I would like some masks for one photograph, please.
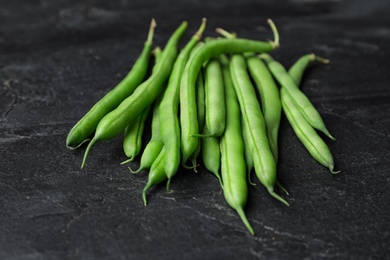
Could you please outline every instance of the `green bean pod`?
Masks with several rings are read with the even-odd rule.
[[[198,133],[204,128],[205,120],[205,92],[204,75],[204,71],[203,67],[197,77],[196,88],[197,113],[198,126],[199,128]],[[201,153],[202,147],[202,143],[198,141],[195,151],[193,152],[189,158],[189,162],[190,160],[192,164],[193,165],[189,166],[182,164],[184,168],[191,169],[193,169],[196,173],[197,171],[197,158],[200,153]]]
[[[180,52],[175,62],[168,82],[167,89],[165,90],[163,98],[160,105],[160,111],[164,111],[160,115],[161,139],[164,143],[166,156],[164,158],[164,170],[167,175],[168,180],[167,185],[167,190],[169,187],[171,178],[176,174],[180,165],[180,128],[178,115],[180,83],[181,77],[186,63],[190,55],[192,50],[198,43],[206,26],[206,19],[204,18],[200,27],[185,46]]]
[[[218,180],[222,188],[223,184],[220,173],[221,163],[220,139],[220,137],[214,136],[210,136],[208,137],[202,138],[201,143],[201,152],[203,163],[206,169],[215,175],[215,176]],[[206,126],[204,126],[203,134],[207,135],[210,134]]]
[[[160,126],[159,111],[160,103],[162,98],[161,94],[156,100],[153,107],[151,127],[151,137],[144,149],[140,161],[140,165],[138,169],[134,171],[129,167],[130,172],[137,173],[143,170],[150,168],[162,149],[164,145],[161,139],[160,132]]]
[[[225,103],[224,86],[223,75],[221,65],[217,58],[213,58],[208,61],[205,67],[205,121],[208,131],[211,136],[221,136],[225,128],[226,112]]]
[[[149,114],[149,107],[147,107],[134,121],[132,124],[128,125],[125,129],[123,144],[123,149],[125,154],[128,159],[121,164],[127,163],[133,161],[136,156],[138,155],[141,150],[142,146],[142,139],[145,123],[146,120]]]
[[[264,52],[268,52],[278,47],[279,45],[279,39],[277,31],[272,21],[268,20],[274,34],[276,40],[268,42],[244,39],[220,39],[213,41],[209,41],[201,46],[188,61],[182,76],[180,92],[180,111],[181,139],[182,161],[186,162],[197,146],[200,137],[196,136],[199,130],[197,119],[197,113],[195,93],[196,78],[204,62],[225,53]]]
[[[188,22],[183,22],[172,35],[168,41],[162,55],[161,60],[157,65],[157,71],[150,76],[149,78],[136,88],[132,95],[127,98],[115,109],[102,118],[97,127],[93,138],[90,142],[85,152],[81,168],[83,168],[87,157],[92,146],[97,142],[111,139],[121,134],[129,123],[133,121],[145,108],[151,105],[163,88],[170,74],[178,53],[178,45],[181,38],[186,31],[188,26]]]
[[[126,98],[134,92],[134,91],[144,79],[147,74],[152,48],[152,43],[154,32],[156,25],[154,18],[151,22],[148,37],[146,41],[142,52],[125,78],[114,88],[109,92],[92,107],[73,127],[68,134],[66,141],[66,146],[70,149],[75,149],[81,146],[84,142],[89,141],[90,136],[92,135],[101,119],[107,114],[113,110]]]
[[[247,58],[247,64],[249,72],[255,84],[260,95],[261,105],[267,131],[267,136],[269,140],[270,147],[276,162],[278,161],[278,135],[281,117],[282,109],[281,105],[280,98],[279,90],[274,80],[272,75],[266,65],[256,56],[252,56]]]
[[[289,122],[298,138],[314,159],[321,164],[329,169],[332,174],[338,173],[340,171],[334,171],[334,159],[327,145],[317,133],[310,124],[307,123],[291,98],[282,87],[281,94],[281,98],[284,111]],[[290,75],[298,86],[300,85],[304,71],[312,61],[318,61],[324,63],[329,63],[328,60],[318,57],[313,54],[307,54],[299,58],[292,66],[289,70]]]
[[[274,188],[276,181],[276,163],[269,145],[264,118],[252,84],[248,73],[245,59],[242,55],[234,54],[231,59],[230,66],[233,83],[235,88],[242,113],[243,121],[249,132],[250,143],[252,143],[251,147],[250,147],[254,165],[255,172],[259,180],[267,189],[270,195],[288,206],[288,202],[274,192]]]
[[[241,119],[242,123],[241,122],[242,128],[242,134],[244,145],[244,156],[246,164],[247,173],[248,183],[250,183],[252,185],[257,185],[252,181],[251,177],[251,174],[253,170],[254,166],[254,164],[251,152],[252,149],[251,148],[252,144],[250,142],[249,129],[248,131],[247,126],[243,121],[243,119]]]
[[[286,89],[287,94],[291,96],[292,99],[301,112],[302,114],[309,124],[329,137],[330,139],[335,140],[335,138],[330,134],[325,125],[319,113],[315,108],[311,102],[307,97],[297,86],[295,82],[285,69],[282,64],[273,59],[270,55],[266,54],[261,54],[262,58],[267,62],[268,67],[276,79],[282,87]]]
[[[221,173],[223,185],[223,190],[224,196],[228,204],[234,209],[235,209],[245,225],[251,234],[254,235],[254,231],[247,218],[244,211],[244,207],[247,201],[248,192],[244,151],[244,143],[242,138],[241,125],[241,113],[236,94],[233,86],[226,86],[225,92],[226,94],[226,123],[225,130],[221,138]]]

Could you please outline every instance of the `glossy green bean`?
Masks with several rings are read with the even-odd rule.
[[[268,20],[275,36],[275,41],[266,42],[243,39],[221,39],[207,42],[201,47],[197,51],[189,60],[185,68],[181,82],[180,95],[180,113],[182,162],[186,162],[189,157],[195,150],[199,141],[196,135],[199,131],[198,127],[195,88],[195,84],[197,76],[204,62],[225,53],[263,52],[268,52],[278,47],[279,43],[279,39],[277,31],[272,22]]]
[[[242,118],[241,117],[242,124],[241,122],[242,128],[242,134],[244,145],[244,156],[246,164],[247,173],[248,183],[250,183],[252,185],[256,185],[252,180],[251,176],[254,166],[254,164],[252,156],[252,148],[251,150],[252,144],[250,143],[249,130],[248,131],[247,126],[244,122]]]
[[[141,150],[142,146],[142,138],[144,130],[145,122],[149,114],[149,107],[147,107],[134,121],[134,122],[126,127],[124,132],[123,149],[125,154],[128,159],[125,161],[120,164],[122,164],[130,162],[134,160]]]
[[[248,69],[251,76],[260,95],[261,107],[263,114],[267,131],[267,136],[269,141],[270,147],[276,162],[278,161],[278,135],[281,117],[282,109],[281,105],[280,98],[279,90],[274,80],[272,75],[266,65],[256,56],[249,56],[247,60]]]
[[[196,88],[197,113],[198,127],[199,128],[198,133],[204,128],[205,120],[205,92],[204,75],[204,71],[203,67],[197,77]],[[189,169],[193,169],[196,173],[197,171],[197,165],[198,167],[197,160],[199,154],[200,154],[202,147],[202,143],[198,142],[196,148],[189,158],[189,161],[191,161],[192,166],[188,166],[184,164],[182,164],[184,168]]]
[[[169,39],[161,57],[161,62],[157,63],[158,68],[156,72],[151,75],[148,79],[138,86],[136,90],[115,109],[102,118],[97,127],[93,138],[90,142],[85,152],[81,168],[83,168],[87,157],[92,146],[97,142],[111,139],[121,134],[127,125],[131,122],[147,107],[151,105],[163,88],[171,72],[173,64],[176,59],[178,51],[178,45],[181,38],[186,31],[188,26],[187,22],[183,22],[176,30]]]
[[[205,121],[208,132],[211,136],[221,136],[225,128],[226,112],[225,103],[224,86],[223,75],[221,65],[217,58],[213,58],[208,61],[205,67]]]
[[[131,70],[121,82],[94,105],[73,127],[68,134],[66,141],[66,146],[71,149],[75,149],[82,145],[84,142],[89,141],[90,137],[95,130],[98,124],[103,117],[118,106],[123,100],[133,93],[138,86],[144,79],[147,74],[152,48],[152,43],[154,31],[156,24],[153,18],[151,22],[148,37],[146,41],[142,52],[134,64]]]
[[[244,143],[242,138],[241,125],[241,114],[240,107],[238,103],[236,93],[233,86],[226,86],[225,92],[226,94],[226,123],[225,130],[221,138],[221,173],[223,185],[223,190],[224,196],[228,204],[234,209],[235,209],[245,225],[251,234],[254,235],[254,231],[247,218],[244,211],[244,207],[247,201],[248,194],[247,179],[244,152]]]
[[[177,172],[180,165],[180,128],[178,115],[180,83],[181,78],[184,68],[193,48],[195,47],[201,38],[206,26],[206,19],[204,18],[200,27],[185,46],[180,52],[175,62],[168,82],[167,89],[165,90],[163,98],[160,105],[160,110],[163,111],[160,115],[161,139],[164,143],[166,156],[164,158],[164,170],[167,175],[168,180],[167,185],[168,191],[171,179]]]
[[[202,160],[204,165],[206,169],[215,175],[215,176],[218,180],[222,188],[223,184],[222,179],[220,174],[221,162],[220,139],[220,137],[214,136],[210,136],[201,139],[201,150]],[[210,134],[206,126],[204,126],[203,134],[208,135]]]
[[[314,159],[321,164],[329,169],[332,174],[338,173],[340,171],[334,171],[334,159],[327,145],[313,128],[304,118],[290,96],[286,92],[282,87],[281,92],[281,98],[284,112],[295,133],[304,146]],[[313,54],[307,54],[298,59],[289,70],[290,75],[298,86],[301,82],[302,77],[305,70],[309,63],[316,60],[324,63],[328,63],[328,60],[318,57]]]
[[[320,115],[311,102],[307,97],[297,86],[295,82],[288,73],[281,63],[275,60],[268,54],[261,54],[262,58],[267,62],[268,67],[278,82],[280,83],[281,87],[286,89],[287,94],[291,96],[292,99],[301,112],[304,117],[309,124],[326,135],[333,140],[335,139],[329,132],[326,127]]]
[[[250,143],[252,143],[251,149],[255,172],[259,180],[267,189],[270,195],[287,205],[289,203],[273,191],[276,181],[276,163],[270,148],[266,132],[266,128],[260,105],[257,99],[253,85],[251,83],[247,69],[245,58],[241,55],[232,55],[230,66],[233,83],[235,88],[242,113],[243,121],[249,132]]]
[[[164,145],[161,139],[160,132],[160,126],[159,111],[160,103],[162,98],[161,94],[156,100],[153,106],[152,118],[151,127],[151,137],[144,149],[140,161],[140,165],[138,169],[134,171],[129,167],[130,172],[137,173],[143,170],[150,168],[162,149]]]

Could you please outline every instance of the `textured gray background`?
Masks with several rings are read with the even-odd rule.
[[[169,4],[154,0],[141,2],[90,0],[68,1],[2,1],[0,9],[0,259],[231,259],[241,257],[245,259],[389,259],[390,233],[390,160],[390,91],[389,87],[390,27],[390,1],[277,1],[187,1],[171,0]],[[287,198],[292,206],[286,207],[269,196],[261,186],[251,187],[246,211],[257,235],[252,238],[234,211],[227,206],[217,180],[202,168],[197,174],[181,169],[171,183],[172,193],[167,193],[163,184],[150,190],[148,206],[144,207],[140,195],[146,180],[146,173],[134,177],[119,163],[125,159],[121,146],[122,137],[95,145],[84,170],[79,170],[84,148],[73,152],[66,149],[65,140],[68,131],[87,110],[125,75],[142,49],[149,21],[153,16],[157,21],[155,44],[163,46],[171,33],[184,19],[189,21],[189,30],[183,44],[196,29],[202,17],[208,17],[207,35],[215,36],[214,29],[217,25],[236,32],[241,36],[260,40],[272,37],[265,21],[269,16],[275,21],[281,33],[281,47],[272,54],[288,67],[301,55],[310,52],[329,58],[332,62],[326,66],[313,66],[305,76],[302,88],[318,109],[337,141],[328,143],[341,174],[334,176],[312,159],[296,138],[284,117],[280,131],[280,146],[279,179],[291,193]]]

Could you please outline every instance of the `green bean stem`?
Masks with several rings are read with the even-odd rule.
[[[172,35],[168,41],[161,57],[161,62],[157,63],[158,68],[156,72],[152,74],[149,78],[136,88],[136,90],[115,109],[102,118],[97,127],[93,138],[86,149],[81,167],[82,169],[92,146],[97,142],[111,139],[121,134],[127,125],[131,122],[147,107],[151,105],[161,91],[171,72],[173,64],[176,59],[178,52],[178,45],[181,38],[186,31],[188,26],[188,22],[183,22]]]
[[[262,54],[261,56],[266,62],[270,70],[276,79],[282,87],[286,89],[287,94],[291,96],[292,99],[301,112],[308,123],[318,130],[322,132],[330,138],[330,139],[335,140],[335,138],[330,134],[325,125],[319,113],[315,108],[311,102],[307,97],[297,86],[295,82],[285,69],[282,64],[277,61],[267,54]]]
[[[255,91],[248,74],[245,58],[242,55],[234,54],[231,59],[230,66],[234,87],[236,91],[242,114],[245,126],[248,130],[249,142],[253,144],[251,148],[255,172],[259,180],[267,189],[270,195],[277,199],[286,205],[289,205],[287,201],[274,192],[274,188],[276,180],[276,163],[271,150],[266,133],[266,128],[261,108],[256,96]]]
[[[192,50],[197,44],[201,38],[206,26],[206,19],[203,17],[200,27],[185,46],[180,52],[174,64],[163,99],[160,106],[160,110],[164,112],[160,114],[161,138],[165,146],[166,154],[164,161],[164,170],[167,175],[168,180],[167,185],[167,189],[169,189],[170,180],[177,172],[180,162],[180,128],[178,115],[180,83],[181,77],[186,63],[190,55]]]
[[[195,135],[199,132],[198,127],[196,105],[195,84],[197,76],[204,62],[225,53],[264,52],[268,52],[278,47],[279,45],[279,36],[276,28],[270,19],[268,20],[274,35],[274,41],[266,42],[243,39],[221,39],[214,41],[210,41],[202,45],[187,63],[182,77],[180,91],[180,111],[181,139],[182,161],[186,162],[189,157],[197,147],[199,137]]]
[[[226,94],[226,103],[228,104],[226,108],[226,125],[225,130],[221,138],[221,172],[223,184],[223,190],[224,196],[228,204],[234,209],[235,209],[245,225],[251,234],[254,235],[254,231],[247,218],[243,209],[247,201],[248,192],[245,161],[244,154],[244,143],[242,138],[241,125],[241,113],[236,94],[233,86],[226,86],[225,92]]]
[[[149,62],[152,50],[154,30],[156,26],[156,21],[152,19],[149,30],[148,36],[142,52],[134,64],[131,70],[121,82],[94,105],[73,127],[68,134],[66,141],[66,146],[70,149],[75,149],[81,146],[84,142],[88,141],[90,136],[95,130],[98,124],[103,117],[118,106],[123,100],[133,93],[136,88],[144,79],[147,74]]]
[[[254,81],[258,91],[260,94],[261,106],[264,118],[267,131],[267,136],[269,140],[271,150],[277,163],[278,159],[278,135],[279,129],[282,110],[280,99],[279,91],[275,81],[274,80],[272,75],[265,64],[256,56],[251,57],[247,58],[247,63],[249,72],[251,76]]]

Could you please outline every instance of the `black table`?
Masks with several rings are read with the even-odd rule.
[[[165,4],[160,1],[110,1],[94,0],[72,1],[7,1],[1,3],[0,20],[0,259],[235,259],[390,259],[390,174],[390,92],[389,88],[390,26],[390,1],[280,1],[274,4],[263,1],[171,1]],[[184,20],[189,21],[189,29],[183,44],[196,29],[202,17],[208,18],[206,35],[217,36],[213,29],[219,26],[237,33],[242,37],[262,40],[272,38],[265,20],[270,17],[276,23],[281,35],[281,47],[272,54],[288,68],[300,55],[312,52],[330,59],[330,65],[314,65],[305,75],[302,88],[318,110],[337,141],[325,139],[333,154],[339,174],[334,175],[313,160],[294,134],[285,117],[282,118],[280,133],[280,157],[277,176],[290,193],[286,198],[291,205],[287,207],[270,197],[261,185],[250,186],[246,213],[257,235],[251,236],[235,213],[226,203],[217,180],[201,166],[198,173],[181,168],[171,183],[171,192],[167,193],[164,184],[152,188],[148,194],[149,204],[144,207],[140,195],[148,174],[132,175],[120,162],[125,159],[121,146],[122,137],[98,144],[93,148],[84,169],[79,169],[85,146],[73,152],[65,148],[65,139],[69,130],[90,107],[124,77],[141,51],[149,22],[153,16],[158,22],[154,44],[163,46],[173,30]],[[137,168],[139,159],[130,165]]]

